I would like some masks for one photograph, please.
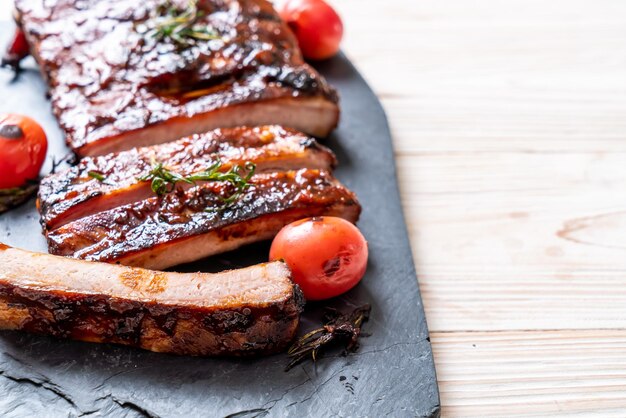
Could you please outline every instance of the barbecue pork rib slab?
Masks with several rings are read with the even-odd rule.
[[[284,263],[275,262],[214,274],[161,272],[102,263],[89,262],[24,251],[0,244],[0,329],[17,330],[93,342],[125,344],[153,351],[177,354],[210,356],[227,355],[235,356],[268,354],[283,350],[295,335],[303,302],[300,291],[290,280],[290,272]]]
[[[302,218],[317,216],[340,216],[352,222],[357,222],[361,209],[355,195],[341,184],[327,170],[309,169],[302,170],[256,174],[248,181],[250,185],[239,198],[229,205],[224,206],[223,198],[229,195],[230,184],[222,182],[207,182],[191,188],[178,188],[171,193],[122,206],[79,219],[46,233],[50,253],[82,259],[158,269],[162,269],[238,248],[246,244],[273,238],[283,226]]]
[[[139,2],[124,0],[16,0],[17,22],[24,30],[31,49],[48,83],[53,109],[70,147],[79,155],[96,155],[165,142],[210,129],[246,125],[282,124],[321,137],[325,136],[337,125],[339,112],[337,94],[315,70],[304,62],[295,37],[270,4],[264,0],[198,0],[197,5],[200,13],[195,25],[204,28],[206,40],[188,37],[181,40],[157,35],[169,12],[180,13],[189,4],[185,0],[146,0]]]
[[[222,163],[220,171],[226,172],[236,165],[243,167],[246,162],[255,162],[257,173],[304,168],[331,169],[336,165],[336,158],[330,150],[320,145],[313,139],[299,132],[277,126],[265,126],[252,128],[243,127],[217,130],[184,138],[175,142],[137,149],[99,157],[86,157],[76,166],[46,177],[41,181],[38,203],[44,229],[49,231],[89,215],[146,199],[154,195],[149,182],[137,180],[150,171],[155,160],[174,172],[186,176],[205,170],[217,161]]]

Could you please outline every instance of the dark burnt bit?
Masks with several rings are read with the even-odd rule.
[[[306,305],[306,300],[302,291],[298,284],[294,284],[293,291],[293,295],[292,295],[294,307],[296,314],[300,314],[304,311],[305,303]]]
[[[66,164],[71,167],[75,167],[79,163],[80,159],[77,154],[73,152],[69,152],[69,153],[65,155],[57,161],[53,156],[52,163],[52,168],[49,174],[55,174],[61,165]]]
[[[126,308],[121,310],[112,308],[111,298],[101,295],[84,295],[61,292],[24,289],[6,284],[0,287],[0,294],[7,302],[27,308],[29,312],[29,319],[22,324],[21,329],[34,333],[47,334],[57,337],[115,342],[121,342],[134,345],[138,343],[141,333],[141,324],[144,314],[143,309],[135,303],[125,302]]]
[[[329,346],[340,344],[345,344],[345,352],[355,352],[358,348],[359,344],[358,340],[361,334],[361,325],[369,319],[371,308],[370,304],[365,304],[346,314],[332,308],[326,308],[323,319],[324,323],[323,327],[310,331],[292,345],[288,352],[288,354],[292,359],[285,369],[286,372],[310,356],[311,356],[314,363],[322,351]]]
[[[209,331],[219,339],[232,333],[245,334],[254,326],[270,322],[273,331],[264,339],[259,339],[243,344],[239,347],[229,347],[227,352],[211,354],[250,355],[273,352],[284,347],[295,330],[295,324],[301,311],[301,302],[296,288],[293,296],[280,303],[276,303],[265,306],[243,306],[231,309],[220,310],[173,305],[164,306],[157,303],[147,303],[115,298],[105,295],[88,295],[55,291],[42,291],[22,288],[6,282],[0,282],[0,296],[5,303],[18,309],[28,309],[29,319],[21,324],[21,329],[29,332],[52,335],[57,337],[116,343],[135,346],[141,345],[141,339],[147,320],[166,335],[177,341],[176,330],[178,322],[182,320],[189,321]],[[180,346],[180,352],[184,352],[184,347]]]
[[[307,149],[314,150],[321,153],[326,154],[330,159],[330,165],[331,169],[335,169],[338,164],[338,160],[335,154],[332,150],[327,147],[322,145],[316,139],[307,136],[300,141],[300,145]]]
[[[140,342],[142,327],[142,323],[145,313],[139,310],[133,315],[127,315],[122,318],[117,318],[115,321],[115,337],[119,338],[120,340],[125,341],[132,345],[136,345]]]
[[[170,337],[175,334],[176,325],[178,324],[178,318],[175,312],[173,311],[159,315],[153,312],[152,316],[158,328],[164,332]]]
[[[247,309],[247,314],[243,313],[243,309],[238,309],[236,310],[228,310],[211,313],[205,316],[202,321],[203,325],[207,328],[217,332],[219,334],[224,334],[234,332],[245,332],[251,325],[254,321],[251,310]]]

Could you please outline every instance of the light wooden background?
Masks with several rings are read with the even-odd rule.
[[[412,0],[384,2],[369,0],[333,0],[348,26],[344,48],[383,100],[394,134],[402,194],[434,349],[444,417],[471,417],[534,415],[626,417],[626,0]]]
[[[382,99],[390,120],[395,141],[402,193],[434,348],[444,417],[472,417],[534,415],[626,417],[626,0],[464,0],[416,1],[330,0],[345,18],[346,36],[343,47]],[[8,0],[1,0],[0,18],[8,18]]]

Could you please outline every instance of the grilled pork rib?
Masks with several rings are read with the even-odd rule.
[[[229,184],[213,182],[204,183],[189,189],[180,188],[162,197],[155,197],[102,212],[80,219],[48,232],[47,237],[50,253],[84,259],[157,269],[162,269],[234,249],[246,244],[272,238],[283,226],[301,218],[315,216],[339,216],[355,223],[360,213],[360,206],[354,194],[344,187],[327,170],[303,169],[297,171],[278,172],[254,175],[250,181],[250,186],[233,204],[223,207],[223,196],[228,195]]]
[[[38,201],[44,229],[50,231],[70,222],[95,213],[147,199],[154,195],[149,183],[137,180],[149,171],[154,161],[160,162],[170,170],[185,176],[204,171],[218,160],[222,162],[221,171],[227,171],[235,165],[243,166],[248,160],[255,163],[257,173],[275,170],[286,170],[302,168],[332,169],[337,162],[332,152],[304,134],[277,126],[267,126],[252,128],[235,128],[218,130],[185,138],[175,142],[127,151],[116,154],[98,157],[85,157],[76,167],[48,176],[41,182]]]
[[[0,243],[0,329],[19,330],[93,342],[125,344],[153,351],[187,355],[253,355],[273,353],[284,349],[296,332],[303,301],[299,289],[290,282],[290,272],[283,263],[275,262],[214,274],[160,272],[101,263],[94,263],[14,249]]]
[[[196,24],[212,33],[207,40],[194,39],[192,44],[182,46],[171,38],[155,36],[154,27],[165,18],[169,8],[184,9],[186,1],[148,0],[138,2],[123,0],[56,0],[52,2],[37,0],[16,0],[17,19],[48,82],[54,112],[70,146],[79,156],[96,155],[169,141],[188,135],[220,127],[278,123],[318,136],[326,136],[337,124],[339,111],[337,94],[315,70],[304,62],[293,34],[267,0],[203,0],[197,2],[201,15]]]

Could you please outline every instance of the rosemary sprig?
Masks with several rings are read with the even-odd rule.
[[[209,182],[207,181],[228,182],[235,188],[235,191],[227,197],[221,199],[224,204],[229,205],[236,201],[250,185],[249,181],[253,175],[256,168],[255,164],[247,161],[244,165],[244,169],[248,172],[244,175],[241,174],[241,168],[238,164],[233,166],[226,172],[221,172],[222,162],[218,161],[212,164],[207,170],[189,175],[190,176],[184,176],[168,169],[160,162],[153,161],[151,170],[145,175],[138,178],[139,181],[150,181],[153,192],[160,196],[170,193],[175,189],[177,183],[182,182],[189,184],[195,184],[199,181]]]
[[[171,2],[171,0],[167,0],[162,6],[156,9],[156,14],[150,21],[146,22],[147,28],[146,34],[155,38],[160,41],[168,39],[180,47],[186,47],[195,45],[198,40],[207,40],[220,39],[220,36],[215,31],[210,29],[204,24],[199,23],[200,19],[205,16],[204,11],[200,10],[197,5],[197,0],[189,0],[186,8],[182,9]]]
[[[342,342],[346,343],[346,352],[355,352],[358,348],[358,339],[361,334],[361,325],[369,319],[371,308],[370,304],[366,304],[357,308],[348,314],[344,314],[332,308],[327,308],[324,317],[325,326],[311,331],[302,337],[292,345],[288,352],[288,356],[292,358],[291,362],[287,366],[285,371],[287,371],[310,356],[314,362],[317,360],[320,350],[334,342]]]

